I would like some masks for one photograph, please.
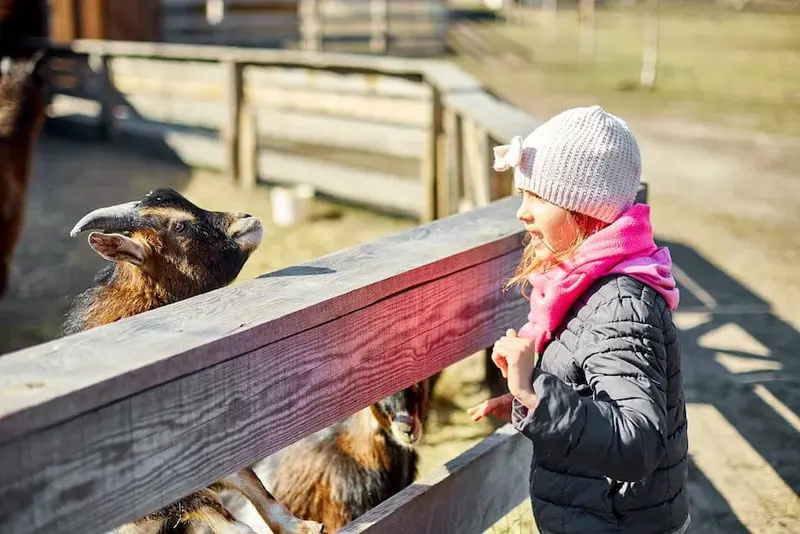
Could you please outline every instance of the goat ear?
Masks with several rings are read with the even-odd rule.
[[[88,237],[88,242],[92,249],[105,259],[110,261],[119,262],[125,261],[137,266],[142,266],[146,258],[146,254],[144,246],[137,241],[121,234],[106,234],[98,232],[91,232]]]

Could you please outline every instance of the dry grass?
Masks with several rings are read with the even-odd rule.
[[[800,136],[800,12],[784,13],[737,12],[717,7],[669,4],[660,10],[660,57],[655,90],[640,88],[639,82],[644,35],[644,8],[609,7],[596,10],[595,55],[582,61],[580,55],[580,28],[575,6],[559,6],[552,39],[547,37],[551,18],[532,9],[520,24],[486,24],[477,30],[487,39],[508,38],[530,49],[533,58],[529,65],[504,71],[493,70],[470,58],[461,56],[457,61],[476,74],[490,87],[511,102],[525,109],[554,111],[567,105],[590,101],[598,102],[625,116],[643,115],[718,121],[723,124]]]

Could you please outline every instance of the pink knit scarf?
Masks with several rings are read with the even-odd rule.
[[[654,288],[664,297],[670,309],[674,311],[679,301],[679,292],[671,272],[671,257],[667,248],[655,246],[650,219],[650,207],[645,204],[635,204],[610,225],[587,238],[572,257],[544,273],[535,273],[529,276],[531,286],[530,311],[527,322],[519,331],[520,336],[534,341],[537,353],[541,354],[572,305],[590,285],[603,276],[620,273],[628,275]]]

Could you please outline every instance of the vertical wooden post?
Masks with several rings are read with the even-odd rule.
[[[488,133],[471,119],[464,121],[463,131],[465,157],[472,190],[472,197],[476,206],[482,206],[492,202],[491,185],[491,148]]]
[[[651,88],[655,85],[658,62],[659,40],[659,14],[660,4],[659,0],[651,0],[648,9],[645,24],[644,46],[642,66],[640,74],[640,84],[644,87]]]
[[[370,50],[374,53],[384,54],[388,52],[388,41],[389,13],[388,0],[370,0],[371,27]]]
[[[252,189],[257,186],[258,176],[258,141],[257,118],[255,111],[246,105],[240,106],[239,130],[239,142],[238,146],[239,156],[238,160],[239,166],[238,178],[240,186],[245,189]]]
[[[444,108],[444,118],[445,142],[440,153],[442,162],[441,169],[437,183],[437,193],[439,204],[437,209],[439,218],[458,212],[460,208],[460,202],[463,196],[463,159],[461,118],[455,110]]]
[[[321,51],[323,47],[322,44],[322,24],[320,10],[320,0],[300,0],[299,13],[300,17],[301,39],[301,49],[309,51]]]
[[[444,139],[442,94],[435,86],[431,86],[431,114],[426,146],[426,151],[422,158],[422,167],[421,171],[425,201],[420,214],[420,218],[423,223],[438,219],[437,208],[437,182],[443,177],[439,176],[440,159],[443,155],[442,150]]]
[[[513,178],[509,172],[499,172],[490,167],[490,199],[492,201],[512,195],[514,191]],[[493,160],[493,154],[492,147],[503,143],[489,136],[488,141],[488,155],[491,163]]]
[[[77,74],[81,85],[85,84],[87,75],[91,77],[91,92],[100,105],[100,127],[102,139],[112,141],[116,139],[116,132],[114,112],[115,104],[117,100],[112,79],[112,71],[111,58],[105,54],[98,55],[92,54],[87,57],[88,73],[81,62],[75,62],[79,66]]]
[[[232,179],[236,180],[238,169],[239,119],[242,96],[242,65],[234,61],[226,61],[223,65],[225,82],[224,89],[223,103],[225,111],[220,129],[220,141],[224,146],[226,154],[226,167]]]

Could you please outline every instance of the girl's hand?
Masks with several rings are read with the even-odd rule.
[[[490,416],[494,416],[507,423],[511,421],[512,405],[513,397],[510,393],[502,396],[489,399],[476,406],[468,409],[468,414],[472,417],[473,421],[478,421],[484,417]]]
[[[512,395],[519,398],[524,397],[530,397],[533,393],[531,379],[535,364],[535,349],[532,341],[518,336],[515,330],[509,328],[505,335],[496,342],[493,349],[492,360],[500,369],[503,375],[507,380],[509,390]]]

